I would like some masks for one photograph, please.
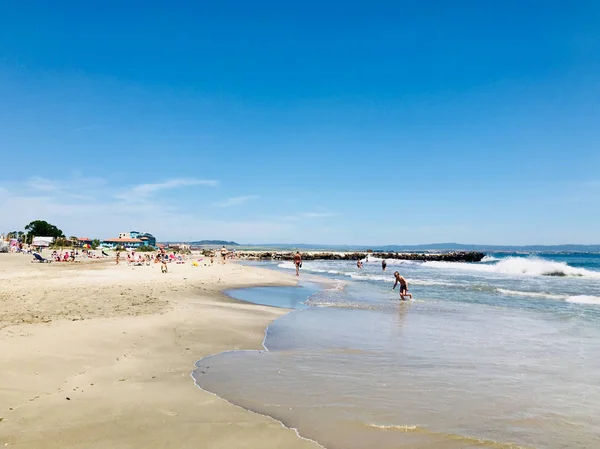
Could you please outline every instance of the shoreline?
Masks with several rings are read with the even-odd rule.
[[[215,392],[206,389],[199,385],[193,375],[200,363],[221,355],[229,353],[250,352],[260,351],[271,352],[266,344],[269,328],[278,320],[290,314],[295,313],[302,312],[302,309],[289,308],[255,303],[236,298],[228,295],[223,291],[222,293],[227,296],[236,301],[262,307],[272,307],[284,311],[284,312],[266,324],[263,339],[261,343],[262,348],[258,349],[233,349],[222,351],[218,353],[205,356],[197,360],[194,365],[194,370],[190,372],[190,376],[195,386],[202,391],[215,396],[233,406],[250,413],[269,418],[279,423],[283,428],[291,430],[295,433],[298,438],[311,443],[322,449],[328,449],[318,441],[305,436],[301,434],[299,429],[282,421],[274,416],[245,407],[229,400]],[[328,279],[317,275],[311,274],[308,282],[320,283],[320,286],[325,289],[333,283]],[[262,286],[255,286],[251,287],[240,287],[240,289],[247,288],[264,287]],[[228,291],[237,290],[235,289],[229,289]],[[283,286],[286,287],[294,287],[292,286]],[[276,273],[278,271],[272,270]]]
[[[0,386],[0,444],[25,448],[112,447],[234,447],[310,448],[320,447],[273,418],[242,409],[201,389],[188,377],[197,360],[229,350],[251,350],[259,348],[269,323],[289,310],[242,302],[228,296],[222,291],[243,287],[296,285],[295,277],[263,269],[236,264],[192,268],[189,264],[173,267],[173,273],[164,276],[148,267],[137,268],[130,273],[130,267],[66,267],[39,273],[48,266],[18,264],[23,255],[11,256],[18,266],[6,268],[4,254],[0,260],[0,286],[10,293],[0,298],[3,310],[13,305],[18,309],[11,316],[0,316]],[[131,302],[140,296],[156,293],[165,303],[151,303],[152,310],[136,310],[134,315],[120,308],[109,310],[99,305],[97,309],[67,303],[80,301],[86,290],[83,286],[99,279],[106,303],[119,305],[124,288],[132,288]],[[38,295],[52,300],[58,291],[64,293],[56,311],[46,303],[47,323],[36,321],[35,309],[21,310],[17,306],[23,300],[25,308],[44,303],[30,299]],[[30,323],[11,323],[28,316],[34,320]],[[72,284],[61,289],[56,277]],[[71,319],[70,311],[89,313]],[[88,274],[96,272],[111,273],[108,277]],[[9,286],[12,278],[24,287]],[[103,299],[92,293],[90,303]],[[67,272],[76,272],[75,276],[63,276]],[[128,275],[118,277],[119,270]]]

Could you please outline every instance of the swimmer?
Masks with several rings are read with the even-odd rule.
[[[402,277],[398,271],[397,270],[394,274],[395,278],[395,282],[393,287],[392,290],[396,290],[395,289],[399,282],[400,285],[400,296],[401,300],[405,300],[405,296],[410,298],[412,301],[412,294],[408,292],[408,284],[405,278]]]
[[[385,259],[383,259],[382,262],[382,271],[385,272],[387,265],[387,263]]]

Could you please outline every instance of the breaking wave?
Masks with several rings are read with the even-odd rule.
[[[500,260],[495,264],[482,264],[450,262],[424,262],[424,266],[445,269],[451,268],[456,270],[471,271],[517,275],[573,277],[584,277],[596,279],[600,279],[600,272],[592,271],[582,268],[573,267],[563,262],[542,259],[535,257],[510,257]]]
[[[580,304],[596,305],[600,305],[600,297],[584,295],[578,295],[576,296],[571,296],[566,299],[566,302]]]
[[[538,298],[543,298],[556,299],[558,300],[566,298],[564,295],[559,295],[543,292],[514,291],[508,289],[498,288],[495,290],[504,295],[516,296]]]
[[[283,262],[279,264],[278,263],[278,267],[284,269],[295,269],[294,263],[292,262]]]

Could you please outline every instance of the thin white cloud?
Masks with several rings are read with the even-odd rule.
[[[222,209],[214,208],[213,213],[207,216],[206,209],[214,200],[198,198],[198,207],[190,208],[176,198],[162,198],[154,193],[179,187],[218,184],[212,181],[184,178],[167,179],[157,184],[147,184],[124,187],[100,178],[88,178],[78,174],[58,179],[33,178],[0,182],[0,210],[11,210],[9,215],[0,220],[0,233],[21,229],[32,220],[43,219],[57,226],[67,235],[85,235],[96,238],[109,238],[132,229],[139,229],[153,233],[159,240],[184,241],[205,238],[232,240],[240,242],[297,241],[303,239],[302,233],[308,233],[322,240],[329,240],[328,233],[323,232],[319,217],[336,215],[322,211],[299,213],[297,222],[266,217],[258,218],[239,216],[232,221],[218,216]],[[229,205],[242,204],[259,196],[245,195],[222,200]],[[119,193],[128,195],[133,201],[124,201]],[[313,227],[307,223],[300,223],[304,219],[312,219]],[[40,187],[35,191],[32,186]]]
[[[67,235],[83,235],[100,238],[115,237],[120,232],[125,232],[132,229],[140,229],[154,234],[159,240],[186,241],[203,238],[213,238],[243,242],[254,241],[269,241],[271,236],[286,235],[295,235],[295,226],[291,223],[286,223],[265,219],[246,219],[242,218],[238,220],[208,219],[201,209],[180,208],[171,202],[161,201],[136,201],[126,202],[117,200],[106,192],[94,192],[93,200],[81,203],[72,199],[68,193],[47,196],[43,194],[23,191],[21,183],[12,189],[0,188],[0,210],[11,210],[9,216],[0,223],[0,233],[21,229],[32,220],[43,219],[59,227]],[[85,188],[81,188],[82,193],[87,193]]]
[[[312,219],[327,218],[334,217],[338,215],[337,213],[329,212],[306,212],[297,214],[281,217],[281,220],[288,221],[293,221],[305,219]]]
[[[60,186],[58,182],[48,179],[36,176],[30,178],[26,180],[26,185],[29,189],[41,192],[48,192],[60,190]]]
[[[214,180],[209,180],[189,178],[176,178],[159,183],[147,184],[140,184],[132,187],[129,191],[120,194],[116,197],[122,199],[127,199],[133,197],[147,197],[159,191],[192,186],[200,186],[200,185],[213,187],[218,185],[218,181]]]
[[[245,195],[247,196],[242,196],[229,198],[221,202],[218,202],[213,205],[216,207],[223,208],[234,207],[255,199],[257,199],[260,197],[257,195]]]

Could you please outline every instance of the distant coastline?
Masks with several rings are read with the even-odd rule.
[[[498,252],[523,253],[600,253],[600,244],[583,245],[579,244],[545,245],[497,245],[475,244],[445,243],[440,243],[413,245],[334,245],[323,244],[283,243],[241,244],[233,241],[217,240],[200,240],[189,242],[193,247],[227,246],[247,250],[291,250],[318,251],[363,252],[370,250],[377,252],[402,252],[477,251],[491,253]],[[161,242],[173,244],[177,242]]]

